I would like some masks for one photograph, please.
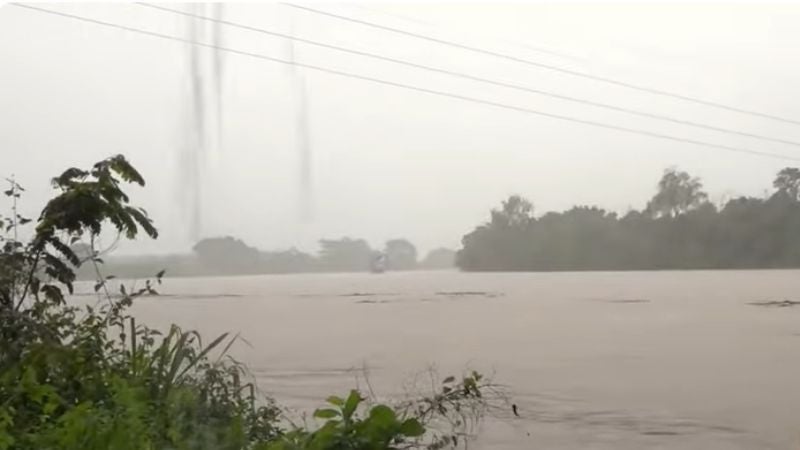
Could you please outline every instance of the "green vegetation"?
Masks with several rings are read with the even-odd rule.
[[[454,267],[455,250],[437,249],[430,252],[423,260],[418,262],[416,247],[406,239],[390,239],[381,250],[374,250],[365,240],[348,238],[320,240],[320,251],[316,256],[293,248],[285,251],[263,251],[248,245],[240,239],[228,236],[202,239],[194,246],[192,254],[157,256],[139,256],[117,257],[111,255],[105,258],[105,267],[122,278],[145,278],[161,268],[167,268],[171,276],[231,275],[236,274],[272,274],[326,272],[363,272],[369,270],[372,261],[379,255],[387,256],[388,270],[441,269]],[[84,266],[76,270],[78,279],[95,279],[94,268]]]
[[[463,249],[458,252],[457,265],[464,270],[498,271],[700,269],[723,268],[781,268],[800,267],[800,169],[786,168],[778,173],[773,184],[775,191],[767,198],[740,197],[732,199],[719,208],[709,202],[700,180],[675,169],[666,170],[658,185],[658,191],[642,211],[631,211],[623,216],[595,207],[578,206],[562,213],[549,212],[537,218],[530,202],[520,196],[512,196],[498,209],[492,211],[490,220],[462,238]]]
[[[131,206],[121,187],[123,183],[145,184],[143,178],[121,155],[96,163],[90,171],[71,168],[52,181],[59,193],[43,208],[29,243],[19,242],[17,229],[32,221],[13,213],[3,218],[5,233],[0,254],[0,450],[16,449],[103,450],[221,450],[322,450],[331,449],[374,450],[397,448],[435,449],[458,446],[472,422],[488,408],[486,396],[493,387],[474,372],[458,380],[449,376],[433,395],[392,405],[375,404],[354,390],[345,398],[329,397],[329,406],[316,411],[310,427],[293,425],[272,400],[260,396],[245,367],[231,358],[228,351],[238,338],[223,334],[205,344],[198,333],[173,326],[165,334],[137,322],[127,311],[138,297],[156,295],[163,271],[135,292],[121,286],[118,293],[111,293],[100,269],[103,264],[93,243],[103,228],[111,225],[125,238],[134,239],[142,232],[155,239],[158,233],[144,210]],[[100,305],[80,307],[70,304],[76,268],[90,266],[98,277],[94,286]],[[14,182],[6,193],[16,203],[23,189]]]
[[[417,251],[414,245],[409,241],[405,239],[394,239],[388,241],[384,252],[386,256],[387,260],[388,269],[393,270],[410,270],[416,268],[417,264]]]
[[[320,267],[327,271],[366,271],[370,266],[371,262],[375,256],[375,252],[371,249],[367,241],[360,239],[351,239],[346,237],[341,239],[324,239],[320,240],[319,263]]]

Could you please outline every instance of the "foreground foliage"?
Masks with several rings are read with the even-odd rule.
[[[104,226],[110,224],[123,236],[132,240],[142,232],[155,239],[158,233],[144,210],[131,206],[121,183],[145,184],[142,176],[120,155],[96,163],[91,170],[69,169],[52,181],[59,193],[43,208],[30,242],[19,241],[17,229],[31,221],[17,214],[16,203],[23,189],[13,181],[5,194],[15,202],[10,217],[2,217],[6,233],[0,254],[0,449],[148,450],[163,449],[257,449],[261,450],[430,448],[456,447],[468,430],[469,420],[479,417],[487,404],[482,392],[491,386],[475,372],[458,381],[448,377],[436,394],[396,405],[368,404],[358,391],[353,391],[345,398],[329,397],[329,406],[314,412],[320,426],[302,427],[291,425],[272,401],[259,395],[245,368],[227,354],[237,337],[224,334],[205,344],[198,333],[172,326],[165,334],[137,323],[128,311],[139,296],[156,295],[163,271],[135,292],[122,286],[113,294],[100,270],[103,261],[94,245]],[[97,275],[98,305],[79,307],[67,303],[65,297],[74,292],[75,269],[89,264]]]

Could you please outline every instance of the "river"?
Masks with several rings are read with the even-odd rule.
[[[750,303],[800,298],[800,271],[758,271],[713,271],[518,273],[407,272],[381,274],[329,274],[166,279],[160,297],[137,300],[135,314],[155,327],[174,322],[210,336],[226,331],[240,333],[250,345],[237,345],[233,353],[249,365],[262,390],[295,411],[310,411],[330,394],[343,394],[356,385],[366,390],[365,372],[375,395],[390,397],[421,387],[432,369],[442,377],[473,368],[492,375],[494,380],[507,386],[510,399],[519,406],[520,418],[500,409],[482,424],[470,449],[684,449],[800,449],[800,308],[759,306]]]

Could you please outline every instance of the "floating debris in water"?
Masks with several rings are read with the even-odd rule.
[[[652,430],[650,431],[644,431],[640,434],[651,436],[673,436],[681,434],[679,433],[674,431],[658,430]]]
[[[383,293],[361,292],[354,292],[352,293],[342,294],[339,296],[344,297],[363,297],[384,296],[395,296],[400,294],[394,293]]]
[[[800,305],[800,301],[785,300],[781,301],[773,301],[753,302],[747,303],[755,306],[774,307],[791,307]]]
[[[499,297],[504,295],[503,293],[480,291],[440,291],[435,293],[435,295],[440,296],[456,297],[469,296],[477,296],[491,298]]]
[[[380,300],[370,299],[367,299],[363,300],[359,300],[354,303],[361,304],[378,304],[395,303],[401,301],[399,300],[390,300],[386,299]]]
[[[323,298],[342,297],[346,298],[357,297],[380,297],[397,296],[401,294],[397,293],[391,293],[369,292],[350,292],[352,293],[332,294],[317,293],[299,294],[295,294],[291,297],[300,298]]]

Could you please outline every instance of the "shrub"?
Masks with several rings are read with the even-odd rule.
[[[439,394],[390,407],[381,403],[367,407],[360,393],[353,390],[345,399],[330,396],[327,407],[316,411],[314,417],[325,421],[318,427],[292,426],[271,399],[260,396],[245,367],[227,354],[239,337],[222,334],[205,345],[199,334],[173,325],[166,334],[137,323],[127,310],[138,297],[157,294],[163,271],[135,292],[121,285],[119,293],[111,293],[101,271],[102,260],[95,244],[104,226],[112,225],[120,235],[133,240],[141,231],[155,239],[158,233],[145,210],[132,206],[121,187],[123,183],[145,184],[142,177],[121,154],[96,163],[89,171],[71,168],[52,180],[58,194],[43,208],[29,243],[17,240],[17,229],[31,221],[16,214],[16,203],[23,190],[15,181],[5,193],[15,201],[11,216],[2,218],[7,236],[1,236],[0,267],[0,449],[228,450],[255,450],[437,448],[457,445],[467,426],[466,415],[479,416],[485,403],[481,391],[491,385],[474,372],[457,383],[453,377],[446,379]],[[100,306],[70,306],[64,297],[73,293],[74,270],[85,263],[93,266],[98,277],[95,288],[104,303]],[[446,419],[448,430],[435,432],[435,420]]]

